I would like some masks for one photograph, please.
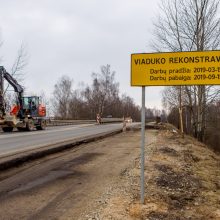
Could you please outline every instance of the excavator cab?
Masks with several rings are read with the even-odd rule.
[[[28,115],[32,117],[45,117],[46,115],[46,110],[45,106],[41,103],[40,97],[34,96],[30,96],[32,97],[22,97],[22,115],[24,116],[28,116]]]
[[[30,96],[32,97],[22,97],[22,104],[21,106],[17,105],[13,105],[10,112],[11,115],[20,116],[21,118],[30,117],[45,117],[46,115],[46,108],[41,102],[40,97],[34,96]]]
[[[31,131],[35,128],[38,130],[44,130],[46,126],[46,118],[45,120],[46,112],[46,108],[41,102],[41,98],[37,96],[32,96],[30,97],[21,97],[21,104],[17,103],[17,105],[12,106],[10,113],[11,117],[11,119],[9,115],[7,122],[8,126],[2,128],[4,132],[5,131],[10,131],[15,127],[20,131],[26,130]]]

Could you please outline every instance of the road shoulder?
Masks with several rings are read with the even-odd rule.
[[[196,220],[203,219],[220,219],[220,172],[219,167],[220,155],[216,154],[205,145],[188,136],[183,139],[178,133],[172,130],[161,130],[155,142],[146,146],[145,171],[145,203],[140,205],[140,157],[136,158],[133,164],[126,170],[122,173],[120,183],[111,189],[105,195],[104,199],[100,199],[101,204],[96,207],[96,212],[89,215],[85,215],[83,219],[125,219],[130,220],[143,219],[147,219],[151,220],[156,219],[166,220],[181,219],[192,219]]]

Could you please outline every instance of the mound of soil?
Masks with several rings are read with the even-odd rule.
[[[171,128],[167,130],[159,130],[156,139],[150,144],[145,147],[146,156],[145,161],[145,200],[144,204],[140,204],[140,158],[137,158],[122,174],[120,183],[111,189],[111,194],[104,205],[97,207],[96,216],[98,212],[98,218],[90,218],[93,219],[125,219],[172,220],[179,220],[190,219],[195,220],[220,219],[220,156],[215,153],[203,144],[188,136],[182,139],[178,132],[173,132]],[[137,131],[136,135],[140,135]]]

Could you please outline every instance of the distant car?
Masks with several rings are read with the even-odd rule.
[[[112,118],[112,115],[108,115],[107,118]]]

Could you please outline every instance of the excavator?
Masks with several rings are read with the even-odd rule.
[[[0,66],[0,126],[4,132],[12,132],[15,127],[20,131],[31,131],[35,129],[40,130],[44,130],[46,127],[46,108],[41,102],[41,98],[37,96],[24,97],[23,95],[24,89],[17,81],[14,77],[7,72],[3,66]],[[16,94],[16,104],[12,106],[10,112],[6,112],[6,103],[4,97],[4,80],[6,80],[13,88]]]

